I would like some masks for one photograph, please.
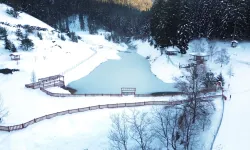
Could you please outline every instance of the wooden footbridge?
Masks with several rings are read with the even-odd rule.
[[[55,76],[51,76],[43,78],[38,79],[38,82],[33,83],[29,84],[26,84],[25,87],[28,88],[36,89],[41,88],[46,89],[44,88],[55,87],[61,87],[65,86],[64,83],[64,76],[60,75],[53,75]]]

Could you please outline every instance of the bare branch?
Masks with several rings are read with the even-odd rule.
[[[127,150],[128,148],[128,142],[129,136],[128,131],[129,133],[128,121],[128,117],[124,111],[120,116],[120,114],[116,114],[111,116],[112,124],[112,128],[110,132],[108,137],[110,141],[111,146],[113,149],[120,150]]]
[[[149,130],[151,129],[150,127],[152,123],[152,120],[148,118],[148,114],[144,112],[142,113],[135,110],[133,110],[132,113],[132,117],[130,118],[130,122],[131,138],[137,143],[139,148],[142,150],[150,150],[151,148],[151,144],[153,140],[153,135],[151,131]]]

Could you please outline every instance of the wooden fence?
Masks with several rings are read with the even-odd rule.
[[[102,96],[117,97],[122,97],[122,95],[120,94],[74,94],[58,93],[54,93],[50,92],[47,90],[43,88],[40,88],[40,90],[47,94],[47,95],[55,97],[93,97]]]
[[[36,83],[26,84],[25,85],[26,88],[30,88],[35,89],[40,88],[40,82],[34,82]]]
[[[96,97],[100,96],[115,97],[121,97],[125,95],[121,94],[74,94],[58,93],[53,93],[43,88],[40,88],[40,90],[50,96],[57,97]],[[168,92],[170,93],[156,94],[136,94],[132,96],[137,97],[157,97],[170,96],[174,96],[182,94],[179,92],[180,93],[176,93]]]
[[[121,94],[74,94],[58,93],[53,93],[43,88],[40,88],[40,90],[47,94],[47,95],[55,97],[96,97],[100,96],[115,97],[121,97],[125,95]],[[158,97],[171,96],[175,96],[180,95],[183,93],[181,92],[164,92],[162,93],[145,94],[135,94],[132,96],[137,97]],[[205,90],[201,92],[216,92],[216,89],[208,89],[210,90]]]
[[[129,103],[125,103],[109,104],[92,106],[74,109],[62,111],[46,115],[41,117],[35,118],[27,122],[21,124],[10,126],[0,126],[0,131],[5,131],[12,132],[10,131],[20,130],[25,128],[33,124],[37,123],[46,119],[50,119],[55,117],[57,116],[61,116],[63,115],[76,113],[94,110],[108,108],[106,109],[116,108],[135,107],[143,106],[162,105],[172,105],[172,106],[176,105],[180,105],[191,101],[189,100],[179,100],[177,101],[151,101],[141,102]],[[222,96],[220,95],[216,95],[214,96],[210,96],[206,98],[214,98]],[[210,101],[208,100],[203,100],[206,101]]]

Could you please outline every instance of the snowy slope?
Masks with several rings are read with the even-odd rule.
[[[121,99],[115,98],[83,98],[56,98],[47,96],[47,95],[39,90],[26,89],[24,85],[30,83],[32,70],[34,70],[37,78],[45,77],[62,73],[68,70],[71,71],[64,73],[66,85],[67,84],[72,81],[79,79],[88,74],[103,62],[107,61],[109,59],[121,59],[117,54],[119,50],[124,50],[126,47],[106,41],[103,36],[93,35],[88,35],[81,33],[78,34],[83,38],[77,43],[71,42],[63,32],[67,41],[63,41],[59,38],[57,33],[53,33],[51,30],[45,31],[41,31],[44,40],[40,40],[36,35],[38,31],[36,31],[28,36],[35,44],[34,49],[30,51],[24,51],[19,48],[20,43],[17,39],[15,32],[17,28],[0,24],[1,26],[6,28],[8,32],[8,38],[15,44],[18,49],[18,53],[22,56],[20,62],[11,61],[9,56],[10,52],[4,49],[4,42],[0,40],[0,67],[3,68],[20,69],[20,71],[12,74],[14,75],[6,75],[0,74],[0,92],[5,104],[9,111],[9,115],[3,121],[2,125],[11,125],[25,122],[33,118],[59,111],[93,105],[109,103],[116,103],[121,100],[126,101],[132,101],[128,98]],[[5,13],[7,6],[3,4],[0,4],[0,13],[1,15],[0,22],[7,21],[12,26],[17,25],[14,23],[23,24],[31,22],[29,25],[36,25],[45,27],[52,28],[38,20],[24,13],[22,13],[21,17],[12,22],[13,18]],[[25,33],[24,29],[21,28],[22,32]],[[151,100],[151,98],[146,98],[146,99]],[[141,99],[136,100],[140,101]]]
[[[4,4],[1,4],[0,2],[0,11],[1,17],[0,22],[7,22],[13,24],[17,24],[15,25],[19,24],[23,25],[28,24],[31,26],[38,26],[44,28],[46,28],[50,30],[53,29],[53,28],[41,21],[25,13],[20,13],[18,18],[14,18],[9,16],[9,15],[5,13],[6,9],[10,8],[12,8]]]
[[[11,125],[25,122],[31,119],[59,111],[87,106],[111,103],[162,100],[169,100],[169,98],[135,98],[131,97],[113,98],[106,97],[84,98],[60,98],[50,97],[38,90],[26,89],[23,84],[30,83],[31,74],[32,70],[35,70],[37,78],[44,77],[61,73],[69,69],[74,68],[65,74],[66,80],[66,84],[87,75],[99,65],[109,59],[121,59],[117,54],[119,50],[126,50],[126,46],[106,41],[103,36],[97,35],[91,35],[81,32],[77,32],[83,39],[77,43],[73,43],[66,37],[66,41],[62,41],[58,38],[58,34],[52,32],[53,28],[38,20],[24,13],[20,13],[20,18],[16,19],[6,14],[5,11],[8,6],[0,3],[0,22],[7,22],[13,25],[22,24],[27,24],[47,28],[50,30],[42,32],[43,37],[43,41],[36,37],[36,33],[28,35],[35,44],[34,50],[30,52],[25,52],[19,49],[18,50],[21,55],[21,60],[18,64],[10,60],[9,55],[11,53],[4,49],[3,41],[0,41],[0,68],[15,68],[20,69],[20,72],[16,72],[12,75],[6,75],[0,74],[0,92],[4,100],[4,104],[9,109],[9,114],[1,125]],[[62,146],[62,149],[81,149],[88,148],[96,150],[103,144],[106,149],[106,140],[100,137],[105,136],[109,125],[108,119],[110,113],[119,112],[123,110],[111,111],[97,111],[88,113],[71,115],[46,121],[32,126],[24,130],[11,133],[0,132],[0,149],[14,150],[18,149],[22,150],[33,149],[57,149]],[[219,48],[227,48],[231,56],[231,61],[229,65],[221,67],[219,65],[209,61],[209,67],[218,75],[221,71],[226,79],[226,89],[230,83],[226,96],[232,95],[232,99],[225,102],[225,107],[224,118],[218,136],[214,145],[214,149],[231,150],[239,149],[246,150],[250,150],[250,120],[248,116],[250,109],[248,109],[250,102],[250,78],[247,78],[250,73],[250,43],[240,43],[239,47],[235,48],[230,48],[230,43],[216,42]],[[156,76],[165,82],[173,82],[172,78],[181,75],[181,71],[178,67],[179,63],[183,64],[188,63],[189,55],[170,57],[170,61],[163,54],[161,57],[159,52],[148,44],[140,41],[135,41],[138,53],[146,58],[148,55],[151,66],[151,70]],[[16,28],[0,25],[8,29],[9,38],[17,46],[20,44],[15,35]],[[230,78],[227,74],[230,64],[233,67],[234,76]],[[62,92],[61,89],[53,88],[49,90],[56,92]],[[82,141],[92,143],[92,145],[87,144],[79,145]],[[101,138],[99,143],[90,140]],[[73,67],[80,63],[79,67]],[[192,52],[192,45],[189,52]],[[100,123],[104,126],[99,127]]]

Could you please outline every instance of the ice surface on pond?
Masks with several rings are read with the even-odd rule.
[[[77,94],[119,94],[122,87],[131,87],[136,88],[136,94],[148,94],[156,92],[170,92],[177,91],[172,83],[165,83],[159,79],[151,72],[149,63],[146,59],[139,55],[133,52],[121,52],[119,54],[121,58],[120,60],[110,60],[98,66],[95,70],[85,77],[70,83],[69,86],[77,90]]]

